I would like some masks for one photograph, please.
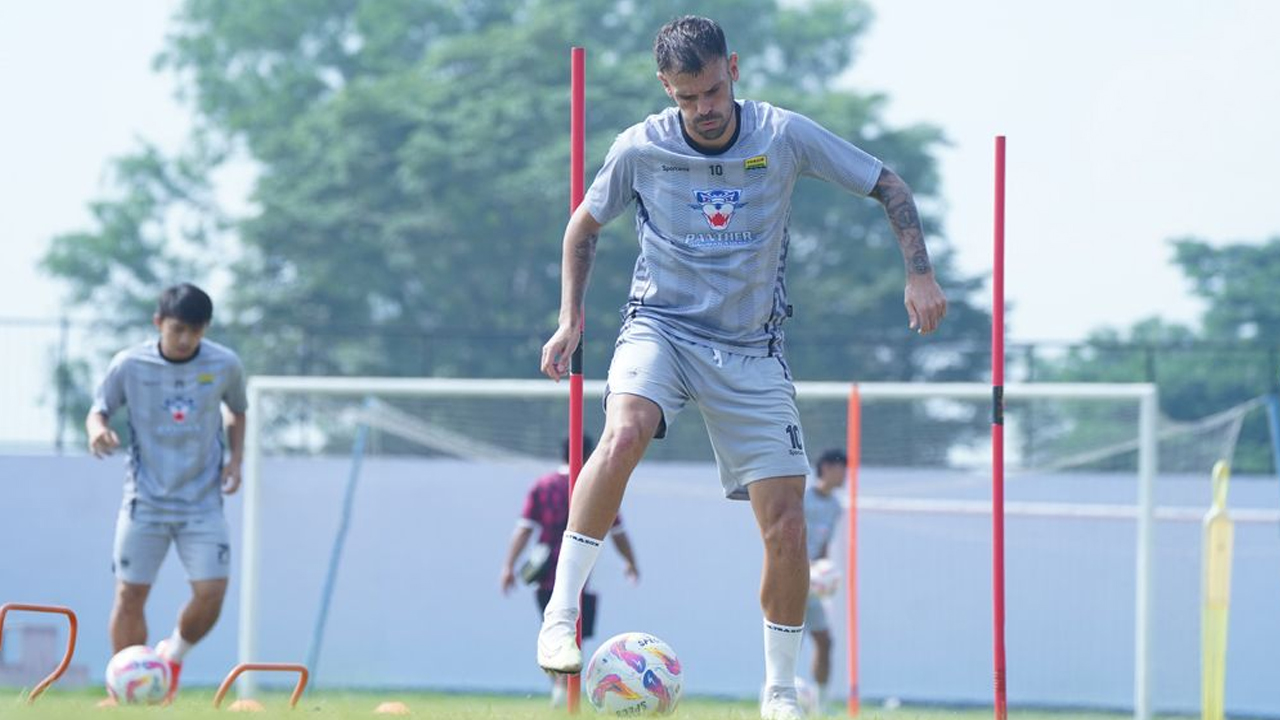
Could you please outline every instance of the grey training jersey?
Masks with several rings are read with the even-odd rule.
[[[806,490],[804,498],[804,510],[807,532],[807,544],[808,556],[811,561],[823,555],[823,551],[831,540],[843,512],[839,498],[834,493],[823,496],[811,485]]]
[[[220,476],[224,451],[221,405],[224,401],[233,412],[244,413],[247,407],[244,371],[238,356],[230,349],[208,340],[202,340],[196,356],[184,362],[170,362],[160,355],[158,340],[152,340],[117,353],[95,395],[93,410],[108,416],[128,405],[131,442],[128,453],[124,501],[138,519],[169,521],[195,517],[221,508]]]
[[[784,274],[789,240],[787,231],[793,187],[801,174],[833,182],[860,196],[870,193],[878,179],[882,162],[801,115],[760,102],[740,101],[737,140],[718,154],[702,154],[687,142],[676,107],[650,117],[619,135],[585,197],[586,208],[599,223],[607,223],[623,212],[633,199],[637,202],[636,221],[640,250],[624,315],[652,317],[677,336],[735,352],[759,356],[781,353],[781,325],[789,312]]]

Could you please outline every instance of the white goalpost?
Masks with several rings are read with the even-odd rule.
[[[263,486],[271,480],[263,474],[264,434],[271,428],[262,414],[264,406],[294,396],[353,406],[369,397],[422,403],[423,407],[446,402],[457,408],[472,402],[532,401],[568,405],[568,385],[536,380],[295,377],[256,376],[248,384],[249,405],[257,414],[247,433],[243,503],[238,651],[240,662],[281,659],[261,657],[263,560],[261,550],[264,525]],[[1135,522],[1133,624],[1133,716],[1145,720],[1151,716],[1152,562],[1158,444],[1157,390],[1152,384],[1011,383],[1004,390],[1015,430],[1019,403],[1108,403],[1126,408],[1115,422],[1125,426],[1136,459],[1123,472],[1133,474],[1136,503],[1128,506],[1055,503],[1007,502],[1009,516],[1124,518]],[[917,403],[917,409],[901,414],[905,433],[922,433],[935,420],[941,423],[958,413],[990,418],[991,386],[983,383],[859,383],[857,387],[863,404]],[[816,427],[835,424],[854,386],[841,382],[797,382],[796,386],[809,448],[816,452]],[[861,513],[946,513],[954,515],[990,513],[990,506],[963,499],[930,502],[910,497],[878,497],[864,492],[856,499]],[[938,442],[970,476],[980,477],[984,459],[950,434]],[[604,389],[603,381],[586,382],[585,395],[598,403]],[[809,404],[830,406],[832,412],[812,421],[804,415]],[[252,674],[241,677],[239,691],[247,696],[257,689]],[[908,447],[900,460],[886,460],[887,464],[915,464]],[[493,438],[476,438],[475,448],[495,448]],[[470,432],[464,424],[451,426],[449,438]],[[680,426],[699,426],[698,419],[681,416]],[[306,436],[308,420],[291,421]],[[933,435],[922,435],[921,443],[933,442]],[[989,614],[972,622],[990,623]],[[1016,688],[1017,666],[1011,670]],[[700,460],[710,461],[709,451]]]

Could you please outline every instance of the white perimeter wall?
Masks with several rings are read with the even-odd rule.
[[[500,564],[529,481],[548,469],[370,457],[365,465],[317,675],[318,684],[542,692],[546,682],[533,661],[537,616],[531,590],[521,588],[506,598],[497,590]],[[708,464],[648,464],[638,472],[622,510],[639,558],[643,581],[635,589],[623,582],[618,554],[606,546],[593,583],[602,595],[598,640],[632,628],[659,634],[682,655],[690,693],[752,696],[763,677],[758,587],[760,542],[748,504],[721,500],[714,468]],[[862,693],[866,697],[949,703],[991,702],[990,528],[987,516],[910,515],[864,512],[861,518]],[[1129,708],[1133,699],[1133,521],[1010,518],[1008,524],[1008,693],[1012,704]],[[0,600],[72,605],[83,628],[76,660],[99,676],[109,654],[105,628],[111,600],[110,550],[124,461],[86,458],[0,457]],[[308,651],[349,460],[267,459],[266,471],[261,661],[302,661]],[[1239,525],[1227,684],[1228,711],[1280,717],[1280,688],[1273,659],[1280,644],[1280,528]],[[1164,521],[1157,526],[1154,709],[1194,712],[1199,695],[1199,526]],[[1011,478],[1009,500],[1133,503],[1133,477],[1076,475],[1049,479]],[[871,469],[863,472],[863,495],[981,499],[989,496],[984,477]],[[214,685],[234,663],[238,598],[235,577],[221,623],[188,660],[183,682]],[[188,591],[176,557],[171,555],[152,594],[148,616],[153,642],[169,632]],[[1280,501],[1275,479],[1237,479],[1232,486],[1232,507],[1274,508]],[[1207,478],[1161,478],[1160,504],[1204,506],[1208,499]],[[227,502],[238,568],[240,502]],[[844,646],[839,643],[834,678],[845,677]]]

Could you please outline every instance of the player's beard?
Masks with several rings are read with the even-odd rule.
[[[699,138],[709,141],[714,141],[720,139],[728,129],[729,121],[728,117],[718,113],[694,119],[694,132]],[[703,128],[703,123],[719,120],[719,126],[708,128]]]
[[[726,133],[733,115],[736,111],[732,83],[730,83],[729,92],[731,100],[728,114],[717,112],[693,118],[693,131],[700,139],[707,141],[715,141],[719,139]],[[702,124],[711,121],[719,121],[719,125],[706,129],[702,128]]]

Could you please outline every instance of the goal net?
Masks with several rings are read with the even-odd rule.
[[[504,598],[497,577],[525,492],[536,477],[555,469],[568,422],[568,387],[544,381],[433,379],[257,377],[250,381],[251,408],[242,532],[239,654],[242,660],[299,660],[313,644],[322,587],[333,585],[317,679],[329,686],[422,688],[511,692],[537,690],[546,683],[532,661],[537,612],[525,587]],[[1165,650],[1195,641],[1196,566],[1180,558],[1198,558],[1197,523],[1208,502],[1208,471],[1228,440],[1232,418],[1179,427],[1159,421],[1153,385],[1013,384],[1006,387],[1006,521],[1010,703],[1064,707],[1125,707],[1146,718],[1153,704],[1195,708],[1195,651],[1186,669],[1167,667]],[[990,703],[991,616],[990,445],[991,387],[979,384],[889,384],[861,383],[857,515],[859,692],[865,698],[959,704]],[[694,693],[753,696],[759,676],[759,539],[748,507],[722,499],[706,433],[692,406],[670,423],[668,438],[654,442],[630,484],[622,512],[639,559],[641,584],[625,585],[616,554],[606,547],[591,583],[601,595],[597,640],[638,628],[659,634],[682,655]],[[841,383],[797,383],[807,453],[847,447],[851,386]],[[601,383],[587,383],[585,428],[597,438],[602,427]],[[849,665],[838,641],[832,687],[839,696]],[[348,538],[336,573],[326,572],[339,526]],[[360,440],[359,491],[343,502],[354,476],[352,447]],[[834,637],[846,638],[854,628],[842,610],[832,617]],[[831,549],[839,561],[848,560],[848,537],[842,535]],[[1179,693],[1184,671],[1189,673],[1187,703]]]

